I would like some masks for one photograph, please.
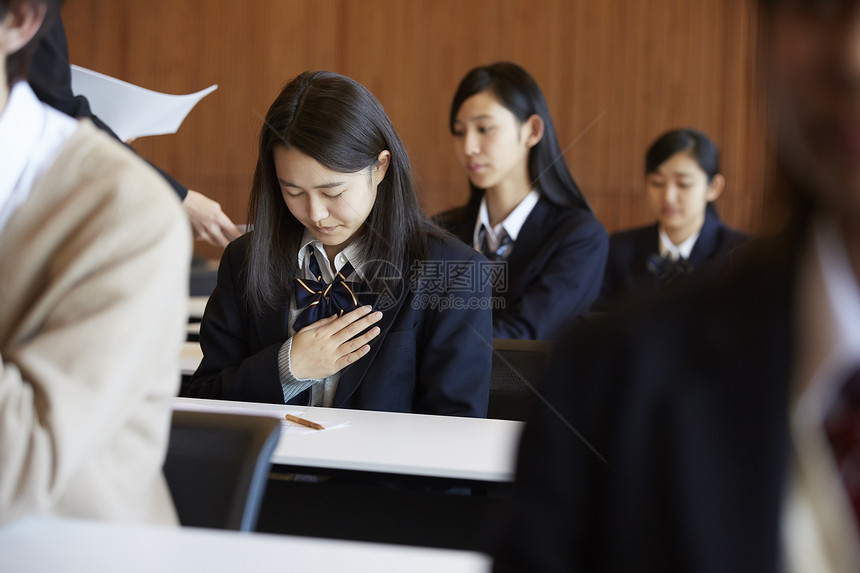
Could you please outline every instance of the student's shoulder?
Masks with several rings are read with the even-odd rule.
[[[438,227],[450,233],[462,242],[471,242],[471,237],[473,232],[478,210],[469,202],[468,204],[453,208],[434,215],[431,219]]]
[[[464,220],[466,216],[466,205],[462,205],[434,214],[432,217],[433,221],[442,228],[451,228]]]
[[[141,215],[151,211],[182,213],[180,204],[176,196],[157,171],[131,151],[97,128],[88,120],[82,120],[54,165],[73,173],[78,184],[88,186],[88,193],[96,193],[120,202],[133,211],[130,215]]]
[[[529,217],[533,216],[536,223],[551,234],[568,235],[572,234],[607,235],[604,227],[591,210],[578,206],[559,205],[542,196]]]
[[[70,221],[75,218],[85,219],[93,227],[99,228],[102,235],[109,233],[118,237],[124,236],[140,245],[163,241],[175,233],[190,236],[188,220],[176,196],[154,169],[129,150],[96,128],[87,120],[82,119],[52,165],[33,192],[49,200],[56,206],[61,205],[66,219]]]
[[[742,231],[731,228],[724,224],[723,224],[720,230],[722,238],[722,243],[725,248],[730,249],[735,249],[746,245],[752,241],[754,237],[750,234]]]
[[[427,238],[428,252],[430,259],[447,260],[461,260],[486,259],[483,255],[470,246],[448,232],[443,230],[428,233]]]
[[[657,223],[648,225],[614,232],[610,236],[610,247],[621,247],[629,245],[639,244],[643,241],[650,241],[658,236]]]

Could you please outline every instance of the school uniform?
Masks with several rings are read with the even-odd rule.
[[[660,236],[659,223],[648,226],[614,233],[609,238],[609,253],[601,291],[601,306],[633,293],[653,293],[660,289],[662,272],[654,265],[660,258]],[[707,212],[703,225],[686,260],[686,268],[682,273],[712,274],[731,261],[733,254],[751,239],[749,235],[729,228],[715,215]]]
[[[815,354],[820,332],[812,332],[801,300],[836,318],[850,310],[843,323],[856,325],[860,297],[846,301],[810,287],[799,278],[813,275],[798,246],[807,243],[793,238],[788,243],[759,246],[728,272],[703,288],[683,288],[626,314],[602,317],[569,334],[559,345],[542,384],[544,400],[536,409],[523,434],[517,465],[516,509],[497,540],[495,571],[678,571],[701,572],[744,571],[857,571],[857,535],[848,504],[836,478],[810,480],[807,470],[822,471],[834,465],[820,446],[808,447],[815,432],[798,421],[808,394],[793,391],[812,371],[802,367]],[[860,366],[860,342],[854,325],[853,359]],[[818,347],[819,355],[832,354],[833,344]],[[850,268],[845,256],[841,267]]]
[[[582,208],[557,206],[542,195],[525,219],[506,260],[504,279],[493,283],[493,334],[496,338],[517,339],[554,339],[569,321],[586,314],[598,296],[608,250],[608,239],[605,229],[592,213]],[[481,207],[482,194],[474,194],[467,205],[436,215],[439,224],[469,245],[474,245],[476,225]]]
[[[344,408],[482,417],[486,415],[492,348],[492,328],[488,285],[476,283],[477,269],[487,261],[481,255],[450,238],[430,236],[428,261],[405,261],[399,269],[401,277],[385,298],[376,299],[375,307],[383,312],[379,335],[370,342],[370,353],[340,371],[330,406]],[[284,344],[291,336],[291,297],[281,301],[278,308],[262,314],[246,304],[244,270],[249,240],[248,234],[229,244],[221,260],[217,285],[208,302],[201,325],[200,341],[204,357],[186,392],[191,396],[284,404],[286,395],[281,381]],[[309,387],[287,401],[291,404],[309,405],[313,392]]]

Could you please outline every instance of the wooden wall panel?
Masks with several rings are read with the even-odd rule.
[[[721,148],[728,187],[718,206],[725,219],[738,228],[755,231],[762,226],[768,147],[762,97],[756,87],[757,20],[754,5],[748,0],[441,0],[254,0],[246,3],[221,0],[150,0],[146,3],[109,0],[67,0],[64,11],[72,62],[157,90],[185,94],[218,82],[219,89],[200,103],[175,135],[141,139],[134,144],[138,151],[188,185],[220,201],[233,220],[244,222],[258,130],[268,105],[285,81],[306,69],[329,69],[354,77],[374,92],[388,111],[411,153],[424,207],[432,213],[464,201],[468,184],[455,159],[447,126],[450,101],[459,79],[473,66],[500,60],[513,60],[532,72],[546,94],[568,165],[610,232],[652,220],[644,202],[642,165],[645,149],[658,134],[672,127],[691,126],[707,132]],[[217,257],[215,250],[199,244],[199,253]]]

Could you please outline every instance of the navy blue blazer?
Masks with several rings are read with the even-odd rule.
[[[393,299],[383,309],[383,317],[377,325],[382,331],[370,344],[370,353],[342,370],[332,406],[343,408],[482,417],[486,415],[492,352],[492,334],[489,285],[468,287],[475,265],[486,264],[484,257],[451,238],[429,238],[429,260],[445,266],[444,280],[413,281],[411,263],[404,263],[402,271],[402,289],[392,289]],[[217,285],[208,302],[201,324],[200,340],[204,358],[189,383],[187,396],[273,403],[284,403],[278,368],[278,352],[289,336],[288,322],[290,301],[285,299],[277,310],[261,314],[251,309],[245,302],[244,264],[249,241],[246,235],[230,243],[220,263]],[[291,400],[289,404],[307,404],[311,393],[307,390]]]
[[[793,306],[796,277],[796,247],[749,245],[730,268],[707,285],[690,284],[626,315],[609,315],[587,322],[559,342],[541,386],[544,398],[528,421],[521,442],[517,466],[516,509],[496,547],[496,571],[687,572],[780,571],[780,519],[790,464],[789,406],[795,321]]]
[[[649,257],[659,253],[659,234],[658,223],[649,226],[613,233],[609,240],[609,253],[601,291],[601,305],[611,302],[632,294],[652,293],[658,291],[659,277],[649,272],[647,266]],[[716,216],[708,212],[697,240],[690,254],[689,261],[696,274],[711,274],[730,262],[737,249],[751,240],[749,235],[729,228]]]
[[[553,339],[564,330],[565,325],[577,317],[586,315],[599,294],[608,250],[608,238],[604,227],[590,211],[577,207],[561,207],[542,196],[523,224],[507,263],[507,284],[494,289],[493,332],[496,338],[519,339]],[[473,245],[474,228],[477,220],[482,196],[476,193],[467,205],[437,215],[437,221],[469,246]]]

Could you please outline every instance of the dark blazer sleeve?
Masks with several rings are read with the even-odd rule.
[[[28,81],[38,98],[48,105],[74,118],[89,118],[94,124],[133,151],[134,149],[121,140],[108,126],[92,113],[87,99],[82,96],[75,96],[71,88],[71,72],[67,40],[62,20],[58,15],[41,36],[31,64]],[[150,163],[151,167],[155,168],[183,201],[188,189],[162,170]]]
[[[497,311],[494,320],[494,337],[499,338],[526,339],[551,339],[556,337],[570,321],[587,313],[599,294],[608,252],[608,236],[602,224],[590,213],[581,209],[567,209],[563,220],[550,235],[541,237],[539,247],[531,254],[532,249],[517,253],[525,244],[523,233],[526,229],[525,225],[514,247],[508,266],[510,288],[522,290],[519,296],[505,301],[510,307]],[[525,265],[518,264],[514,258],[524,255],[531,259]],[[528,283],[516,285],[518,281]]]
[[[487,264],[485,257],[472,249],[450,241],[447,246],[446,282],[444,292],[437,297],[432,293],[420,290],[412,300],[415,305],[423,308],[423,323],[415,404],[415,412],[478,417],[485,417],[487,412],[493,340],[492,313],[490,304],[491,284],[480,281],[480,269]]]
[[[208,301],[201,324],[200,341],[204,356],[201,363],[189,382],[187,393],[189,397],[219,398],[253,402],[284,403],[278,368],[278,352],[288,336],[286,329],[280,335],[273,332],[263,341],[251,326],[252,315],[245,303],[245,288],[242,270],[247,244],[247,236],[243,236],[230,244],[225,250],[219,267],[217,284]]]

